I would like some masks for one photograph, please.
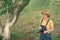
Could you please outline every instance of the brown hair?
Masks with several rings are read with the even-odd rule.
[[[49,17],[51,16],[47,14],[48,19]]]
[[[50,11],[49,10],[45,10],[40,14],[44,14],[47,15],[48,19],[50,16]]]

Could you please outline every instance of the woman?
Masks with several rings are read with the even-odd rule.
[[[43,17],[43,18],[40,19],[40,24],[39,28],[40,32],[39,30],[40,34],[40,40],[52,40],[51,35],[51,33],[54,29],[53,21],[50,19],[50,14],[49,10],[45,10],[45,11],[41,13]]]

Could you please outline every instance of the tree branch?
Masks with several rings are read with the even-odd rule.
[[[0,18],[0,26],[3,27],[3,23]]]
[[[11,22],[14,17],[15,11],[18,6],[17,7],[18,3],[18,0],[15,0],[12,7],[11,6],[12,11],[13,12],[9,14],[10,22]]]
[[[18,7],[18,8],[16,15],[18,20],[19,16],[20,12],[21,13],[25,6],[27,6],[29,4],[30,0],[28,0],[28,2],[25,1],[27,0],[23,0],[22,5],[21,3]],[[16,19],[16,21],[17,21],[17,20]]]
[[[4,30],[4,25],[1,19],[0,20],[0,26],[2,30],[2,34],[4,31],[3,28]]]
[[[14,12],[15,16],[14,15],[12,22],[11,20],[11,24],[15,24],[19,17],[20,12],[21,13],[25,6],[27,6],[29,4],[30,0],[28,0],[28,3],[24,0],[23,1],[21,5],[20,3],[16,11]]]
[[[10,27],[14,25],[13,24],[15,23],[17,17],[15,15],[14,17],[10,24]]]

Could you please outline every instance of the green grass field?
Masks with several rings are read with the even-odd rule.
[[[11,27],[11,40],[38,40],[39,38],[39,33],[37,33],[39,24],[39,20],[41,17],[41,11],[46,10],[44,9],[49,9],[51,12],[51,18],[54,22],[54,25],[55,29],[52,33],[52,36],[53,40],[59,40],[60,38],[60,14],[58,13],[55,14],[52,8],[53,6],[51,3],[55,1],[55,0],[50,1],[48,0],[43,1],[45,0],[31,0],[28,6],[25,7],[23,11],[22,11],[16,24],[14,25],[16,26]],[[5,20],[3,20],[5,23],[6,16],[7,18],[7,14],[5,14],[0,17],[0,18]]]

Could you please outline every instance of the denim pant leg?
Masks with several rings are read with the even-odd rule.
[[[44,40],[52,40],[51,35],[52,34],[45,34],[44,36]]]
[[[41,33],[40,36],[39,40],[44,40],[44,34]]]

